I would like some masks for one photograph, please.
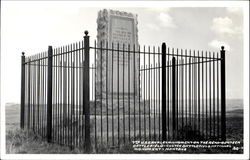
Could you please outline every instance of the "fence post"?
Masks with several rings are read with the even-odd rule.
[[[83,86],[84,92],[83,96],[85,113],[85,142],[84,147],[86,152],[89,153],[91,149],[90,132],[90,114],[89,97],[89,86],[90,88],[89,83],[89,40],[88,31],[85,31],[84,42],[84,75]]]
[[[176,128],[176,127],[175,123],[176,125],[175,118],[176,120],[175,113],[175,104],[176,100],[175,93],[175,86],[176,88],[175,83],[175,72],[176,62],[175,62],[176,60],[174,56],[172,59],[172,117],[173,121],[172,119],[173,135]]]
[[[166,45],[164,42],[162,45],[162,141],[166,141],[167,140],[166,137]]]
[[[24,127],[24,115],[25,99],[25,54],[26,53],[22,52],[21,61],[21,104],[20,108],[21,106],[21,112],[20,110],[21,115],[20,116],[20,128],[23,129]]]
[[[51,142],[52,138],[52,69],[53,57],[53,53],[52,46],[49,46],[48,49],[48,71],[47,88],[48,86],[47,91],[47,141],[50,142]]]
[[[225,53],[224,46],[221,46],[221,135],[222,141],[226,141],[226,83],[225,66]]]

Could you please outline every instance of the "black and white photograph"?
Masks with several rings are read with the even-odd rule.
[[[1,159],[41,159],[43,155],[45,159],[205,159],[249,159],[249,153],[249,1],[108,1],[1,1]]]

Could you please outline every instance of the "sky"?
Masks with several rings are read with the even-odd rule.
[[[88,7],[84,3],[78,2],[62,2],[58,1],[51,2],[47,1],[41,2],[34,2],[28,1],[24,2],[2,1],[1,4],[1,81],[2,99],[6,102],[20,103],[21,53],[24,51],[27,56],[46,51],[49,45],[57,47],[82,40],[84,35],[85,30],[89,30],[90,40],[92,44],[96,38],[97,32],[97,23],[96,23],[98,11],[104,8],[130,12],[138,15],[138,36],[140,45],[160,46],[162,42],[166,42],[167,45],[176,48],[190,49],[220,52],[220,45],[224,45],[226,50],[226,74],[227,98],[243,98],[243,83],[244,75],[243,64],[244,56],[243,47],[244,34],[243,9],[239,7],[172,7],[155,3],[156,5],[152,6],[143,4],[143,5],[120,5],[115,6],[110,3],[105,3],[105,5],[93,5]]]

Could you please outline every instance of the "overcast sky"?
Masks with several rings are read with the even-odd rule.
[[[226,59],[227,87],[227,98],[243,98],[243,60],[244,56],[243,51],[243,12],[242,8],[236,7],[232,8],[228,7],[173,7],[163,8],[159,3],[158,8],[155,7],[135,5],[131,4],[130,7],[123,8],[121,4],[119,7],[108,7],[107,4],[103,7],[88,7],[80,2],[72,2],[68,3],[62,2],[51,2],[47,1],[43,2],[9,2],[3,1],[1,5],[1,82],[2,96],[5,102],[20,102],[20,70],[21,52],[25,51],[26,55],[32,55],[47,50],[49,44],[55,47],[82,40],[84,35],[84,30],[88,30],[92,43],[97,36],[97,26],[96,21],[98,11],[105,8],[110,9],[116,9],[134,13],[138,15],[138,28],[139,44],[144,45],[154,45],[159,46],[162,42],[166,42],[168,46],[177,48],[214,51],[219,52],[221,45],[224,45],[227,51]]]

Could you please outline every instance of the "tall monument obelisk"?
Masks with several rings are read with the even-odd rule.
[[[125,99],[127,104],[128,99],[132,101],[138,101],[139,91],[140,88],[139,83],[139,54],[134,52],[138,51],[138,42],[137,15],[135,14],[119,11],[112,10],[108,10],[104,9],[104,10],[99,11],[98,15],[97,24],[97,48],[103,48],[103,51],[97,50],[97,89],[96,94],[98,99],[102,98],[102,102],[107,96],[109,105],[111,96],[113,96],[113,99]],[[105,50],[106,48],[113,49],[113,51],[109,50]]]

